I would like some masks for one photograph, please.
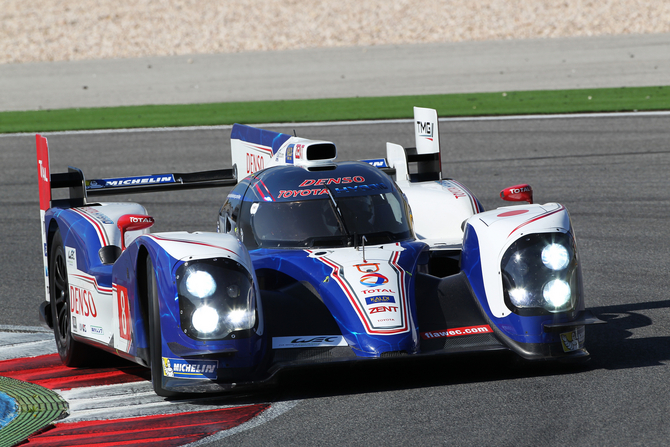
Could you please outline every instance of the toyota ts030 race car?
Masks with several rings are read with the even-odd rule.
[[[437,115],[434,110],[415,108],[415,149],[387,143],[386,158],[336,163],[336,147],[332,142],[311,140],[235,124],[231,133],[232,169],[88,180],[76,167],[63,174],[50,174],[47,140],[36,135],[46,299],[40,308],[41,320],[53,329],[61,360],[68,366],[96,364],[95,349],[102,349],[150,368],[154,389],[160,396],[219,391],[268,381],[282,367],[331,362],[508,349],[525,359],[580,360],[590,356],[584,347],[585,325],[601,322],[584,308],[580,263],[569,214],[560,203],[534,204],[528,184],[507,188],[500,194],[506,201],[529,202],[484,212],[479,201],[458,181],[442,177]],[[141,204],[96,202],[98,196],[225,186],[232,186],[219,212],[217,232],[149,232],[153,220]],[[51,199],[54,188],[69,188],[69,198]]]

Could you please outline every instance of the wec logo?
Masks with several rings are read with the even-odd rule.
[[[316,343],[335,343],[339,340],[338,336],[327,337],[323,336],[318,336],[320,337],[315,337],[307,339],[302,338],[298,338],[291,340],[291,344]]]

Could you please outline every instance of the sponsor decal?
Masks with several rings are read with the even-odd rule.
[[[104,179],[92,180],[86,182],[86,187],[89,189],[93,189],[117,187],[128,186],[136,186],[156,184],[176,183],[173,174],[165,174],[163,175],[155,175],[132,177],[128,177]]]
[[[489,333],[493,333],[493,331],[489,325],[481,325],[477,326],[472,326],[448,329],[437,331],[421,332],[421,338],[425,340],[437,338],[443,338],[454,337],[478,334]]]
[[[73,315],[71,318],[72,318],[72,329],[75,333],[76,332],[78,331],[77,318],[77,317]]]
[[[288,164],[293,164],[293,156],[294,144],[290,144],[287,148],[286,150],[285,157],[285,162]]]
[[[116,223],[106,215],[103,213],[94,208],[90,207],[84,207],[86,208],[82,208],[82,210],[100,222],[104,224],[113,225]]]
[[[71,284],[69,285],[70,299],[70,308],[71,314],[75,315],[97,317],[97,309],[92,293],[88,290]]]
[[[85,333],[87,332],[86,324],[84,323],[82,323],[81,326],[81,331]]]
[[[371,273],[378,272],[379,270],[379,263],[367,263],[363,264],[356,264],[353,266],[357,268],[359,272],[364,273]]]
[[[48,183],[50,181],[47,175],[47,169],[43,164],[43,160],[39,159],[38,160],[39,178]]]
[[[433,136],[433,127],[431,122],[416,121],[418,135],[421,137],[424,137],[432,140]]]
[[[317,336],[291,337],[273,337],[272,344],[272,349],[310,348],[313,347],[325,347],[348,346],[348,345],[343,336],[339,335],[321,335]]]
[[[368,160],[361,160],[365,162],[366,162],[374,167],[381,168],[387,168],[388,166],[386,159],[370,159]]]
[[[360,283],[368,287],[374,287],[382,285],[388,283],[388,278],[381,274],[377,273],[372,273],[364,275],[360,278]]]
[[[387,293],[395,295],[397,293],[396,292],[390,289],[382,288],[375,288],[377,289],[373,289],[361,290],[361,293],[365,295],[372,294],[376,294]]]
[[[468,197],[466,193],[459,188],[454,186],[446,188],[450,192],[451,192],[456,199],[461,198],[466,198]]]
[[[532,192],[532,189],[528,186],[524,186],[526,187],[516,188],[510,188],[509,191],[510,194],[516,194],[524,192]]]
[[[327,178],[317,179],[307,179],[302,182],[298,187],[318,186],[335,184],[336,185],[342,184],[359,183],[365,183],[365,178],[361,176],[355,176],[353,177]]]
[[[306,146],[302,144],[298,144],[296,145],[295,146],[295,159],[301,159],[302,157],[302,152],[305,147]]]
[[[373,296],[365,297],[365,301],[367,305],[370,305],[382,303],[395,303],[395,297],[393,296],[386,295],[382,296]]]
[[[163,376],[184,379],[208,379],[215,380],[217,377],[218,360],[188,360],[180,359],[162,358]]]
[[[76,269],[77,267],[76,249],[74,248],[69,247],[65,247],[65,250],[67,266]]]
[[[278,198],[290,198],[299,196],[304,197],[312,195],[312,196],[328,194],[327,189],[323,188],[321,189],[314,189],[292,190],[280,190],[278,194]]]
[[[366,192],[381,191],[390,189],[383,183],[374,183],[370,184],[360,185],[337,187],[333,188],[334,194],[342,194]]]
[[[585,339],[585,330],[583,326],[570,332],[560,334],[560,338],[561,342],[564,352],[569,352],[578,350],[583,348]]]
[[[130,313],[127,288],[116,284],[114,288],[117,301],[119,328],[119,337],[127,341],[131,341]]]
[[[397,312],[399,307],[395,306],[377,306],[379,307],[370,308],[369,311],[370,314],[380,313],[389,312]]]
[[[264,158],[262,155],[258,155],[246,153],[246,166],[247,174],[250,174],[260,170],[264,169]]]
[[[104,331],[102,327],[98,326],[91,326],[91,333],[98,335],[104,335]]]

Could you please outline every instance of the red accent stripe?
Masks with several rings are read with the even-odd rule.
[[[74,388],[137,382],[150,380],[150,373],[148,368],[132,364],[117,367],[101,368],[71,368],[63,365],[58,354],[52,354],[29,358],[23,358],[0,361],[0,375],[40,385],[53,390],[58,389],[64,390]],[[120,364],[124,361],[119,359]]]
[[[147,237],[161,241],[174,242],[185,243],[204,246],[219,249],[224,250],[239,256],[239,254],[227,248],[210,244],[200,242],[185,240],[174,239],[170,239],[159,237],[155,235],[150,235]]]
[[[100,286],[97,281],[97,278],[83,275],[71,274],[70,276],[76,277],[83,281],[87,282],[93,285],[97,292],[104,294],[110,294],[114,291],[112,287],[108,287]]]
[[[263,152],[267,152],[270,156],[274,154],[272,148],[258,145],[256,145],[246,142],[243,143],[246,145],[252,148]]]
[[[529,220],[516,227],[515,229],[511,231],[508,237],[512,235],[514,232],[523,227],[531,223],[559,212],[565,209],[565,208],[562,204],[559,209],[549,212],[546,213]]]
[[[451,182],[455,184],[460,188],[467,194],[474,212],[475,214],[485,211],[479,206],[479,202],[476,199],[474,195],[469,189],[459,182],[454,180],[450,180]]]
[[[270,404],[256,404],[247,406],[176,414],[151,416],[103,421],[88,421],[72,423],[59,423],[47,430],[30,436],[27,443],[21,445],[57,447],[82,446],[102,447],[113,446],[157,446],[166,447],[179,446],[199,440],[218,432],[238,426],[250,420],[269,408]]]
[[[109,241],[107,238],[106,232],[99,222],[87,213],[80,209],[72,208],[73,211],[79,214],[95,227],[98,236],[103,247],[109,245]]]
[[[263,186],[270,198],[272,198],[273,201],[275,201],[275,199],[269,189],[264,183],[262,180],[258,179],[257,181]]]

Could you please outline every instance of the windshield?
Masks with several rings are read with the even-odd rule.
[[[331,199],[328,195],[321,199],[290,202],[255,202],[250,209],[252,230],[259,247],[331,247],[354,245],[358,244],[361,237],[365,236],[368,244],[373,245],[399,241],[413,238],[405,202],[395,193],[378,194]]]

